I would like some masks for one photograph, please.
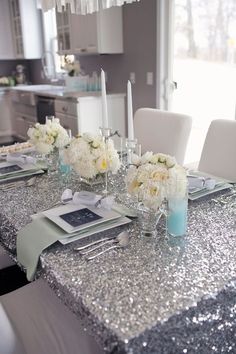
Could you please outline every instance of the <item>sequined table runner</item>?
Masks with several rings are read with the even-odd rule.
[[[137,220],[128,226],[131,237],[130,245],[124,249],[108,253],[88,263],[72,249],[88,241],[82,240],[66,246],[55,244],[41,255],[42,268],[37,274],[46,280],[66,305],[83,321],[84,325],[96,338],[108,353],[127,353],[131,354],[148,353],[158,354],[173,353],[236,353],[236,262],[235,197],[227,196],[228,191],[210,197],[189,203],[188,236],[182,239],[166,239],[163,221],[158,227],[158,238],[151,243],[140,237]],[[29,215],[57,202],[65,184],[58,176],[41,176],[34,187],[13,190],[15,194],[8,192],[1,193],[1,207],[0,216],[1,220],[0,233],[0,242],[14,254],[16,232],[31,220]],[[73,177],[70,183],[74,191],[82,188]],[[118,177],[111,187],[120,191],[121,182]],[[125,227],[105,232],[108,235],[115,235]],[[98,234],[94,238],[102,236]]]

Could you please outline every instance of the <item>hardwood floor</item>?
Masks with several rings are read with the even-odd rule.
[[[20,268],[16,265],[0,270],[0,295],[3,295],[7,293],[17,289],[29,283],[27,280],[24,272],[20,270]]]

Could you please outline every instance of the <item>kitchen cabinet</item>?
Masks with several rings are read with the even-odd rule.
[[[10,19],[11,25],[12,40],[14,49],[14,57],[17,58],[30,59],[34,59],[41,58],[42,54],[42,38],[41,33],[40,14],[37,5],[36,0],[9,0]]]
[[[58,45],[58,49],[60,53],[68,53],[72,51],[71,40],[71,33],[70,20],[70,16],[69,9],[66,9],[68,10],[59,13],[59,12],[56,13],[57,31]]]
[[[36,99],[33,93],[31,92],[18,91],[14,90],[16,91],[11,91],[12,113],[13,135],[21,139],[26,140],[28,139],[27,132],[29,128],[34,125],[37,121],[37,116]]]
[[[11,112],[11,107],[9,99],[10,94],[8,91],[2,90],[0,88],[0,136],[13,136],[12,131]]]
[[[69,9],[64,12],[56,14],[58,38],[58,46],[60,54],[108,54],[123,53],[123,30],[122,11],[121,7],[112,7],[112,8],[100,11],[92,14],[82,15],[71,14]]]
[[[0,58],[1,60],[6,59],[14,59],[15,57],[14,48],[12,38],[11,22],[10,17],[9,1],[7,0],[0,0]]]

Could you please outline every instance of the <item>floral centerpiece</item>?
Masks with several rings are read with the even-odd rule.
[[[68,76],[74,77],[72,76],[78,76],[80,73],[81,72],[80,63],[78,60],[71,59],[71,56],[65,55],[64,58],[64,64],[63,68],[66,72],[67,70]]]
[[[43,155],[47,155],[53,152],[53,150],[62,148],[66,146],[69,142],[69,137],[66,130],[60,125],[59,119],[55,118],[53,120],[49,120],[44,124],[36,123],[34,127],[29,128],[27,134],[29,137],[29,142],[35,146],[36,151]]]
[[[136,197],[138,201],[142,203],[145,207],[155,210],[158,210],[164,200],[173,197],[178,197],[180,198],[185,196],[187,185],[186,171],[182,166],[178,165],[174,157],[160,153],[154,154],[151,152],[147,152],[141,158],[136,155],[133,155],[132,164],[128,170],[126,179],[128,192],[131,196]]]
[[[120,162],[118,154],[114,147],[114,144],[112,140],[109,140],[105,143],[102,136],[98,135],[93,135],[89,133],[84,133],[84,134],[72,139],[69,145],[65,148],[64,155],[64,159],[66,164],[71,165],[74,170],[82,177],[88,179],[92,179],[97,176],[105,173],[109,171],[116,173],[120,167]]]

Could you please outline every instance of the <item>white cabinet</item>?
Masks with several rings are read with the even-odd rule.
[[[70,18],[70,14],[68,8],[66,11],[60,12],[56,12],[57,31],[58,45],[58,49],[60,53],[67,53],[71,52],[72,48],[71,43],[71,33]]]
[[[101,97],[97,96],[92,97],[79,97],[77,102],[70,99],[55,99],[55,116],[60,119],[61,124],[67,129],[71,129],[73,136],[86,132],[95,133],[93,134],[99,133],[99,129],[102,125],[102,102]],[[108,115],[109,123],[109,127],[114,131],[118,130],[121,135],[125,137],[126,136],[125,121],[125,94],[115,94],[113,95],[107,95]]]
[[[41,33],[40,14],[37,5],[36,0],[9,0],[10,17],[11,21],[12,40],[14,48],[14,54],[15,58],[34,59],[41,58],[42,54],[42,38]]]
[[[96,13],[85,15],[70,14],[69,9],[65,12],[57,14],[58,47],[61,54],[108,54],[123,53],[123,32],[122,11],[121,7],[112,7],[112,8],[100,11]]]
[[[13,59],[15,58],[14,47],[13,48],[12,34],[10,16],[9,1],[7,0],[0,0],[0,59]]]

